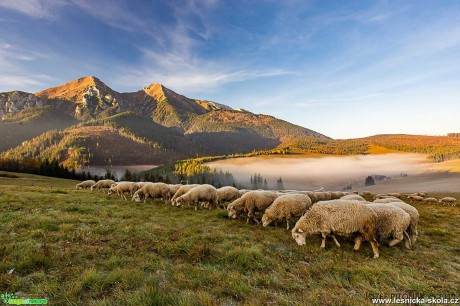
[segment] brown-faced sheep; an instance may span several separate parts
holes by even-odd
[[[93,180],[86,180],[78,184],[76,184],[76,189],[83,189],[92,188],[90,187],[94,185],[97,183]]]
[[[149,198],[153,201],[157,198],[161,198],[167,201],[168,200],[170,196],[170,192],[168,186],[164,183],[147,183],[134,193],[133,198],[136,202],[140,202],[143,198],[144,202]]]
[[[199,186],[199,184],[191,184],[187,185],[184,185],[180,186],[178,190],[174,194],[172,197],[171,202],[172,205],[176,205],[176,199],[186,193],[193,188]]]
[[[275,193],[270,191],[251,191],[246,193],[240,198],[234,201],[228,205],[227,209],[229,218],[236,218],[243,213],[247,213],[247,224],[251,218],[255,223],[259,224],[259,222],[255,216],[255,212],[264,212],[273,202],[279,195]]]
[[[343,200],[349,200],[365,202],[367,201],[361,196],[356,194],[352,194],[350,195],[346,195],[341,197],[340,199]]]
[[[312,204],[310,199],[307,195],[301,194],[288,194],[277,197],[270,206],[266,209],[264,214],[262,217],[262,223],[264,227],[267,226],[274,221],[283,221],[285,218],[287,225],[287,229],[289,229],[289,222],[292,217],[297,217],[302,215],[306,210],[310,208]]]
[[[455,204],[457,201],[457,199],[452,197],[445,197],[441,199],[440,198],[439,203],[444,204],[452,204],[450,205],[455,206]]]
[[[108,189],[116,182],[113,180],[106,179],[104,180],[99,180],[98,182],[91,186],[91,191],[95,190],[93,189],[98,189],[100,191],[106,188]]]
[[[337,246],[340,246],[334,235],[349,236],[349,235],[358,234],[354,248],[355,250],[359,250],[363,238],[370,242],[375,258],[379,258],[379,252],[376,237],[376,228],[377,216],[375,212],[365,204],[359,201],[338,200],[319,202],[313,205],[300,219],[296,224],[292,232],[293,237],[299,245],[305,245],[305,239],[307,235],[321,234],[323,238],[320,248],[325,248],[326,237],[331,234]]]
[[[179,197],[175,201],[177,206],[181,206],[186,203],[195,205],[195,210],[197,210],[200,203],[203,202],[211,209],[212,206],[217,207],[218,203],[218,199],[217,190],[214,186],[206,184],[200,185],[191,189],[186,193]]]
[[[235,200],[240,197],[240,195],[238,189],[234,187],[230,186],[225,186],[217,189],[218,199],[219,202],[222,207],[225,208],[225,203],[231,202]]]
[[[409,214],[410,218],[410,223],[407,232],[410,238],[411,244],[412,247],[415,243],[418,235],[417,226],[419,218],[419,214],[417,209],[411,205],[408,204],[403,202],[393,202],[388,204],[391,205],[398,207],[402,209],[407,213]]]
[[[409,249],[411,248],[411,240],[409,236],[406,231],[409,226],[410,222],[410,218],[409,214],[402,209],[396,206],[383,204],[375,204],[373,203],[368,205],[377,215],[377,236],[381,239],[391,237],[394,239],[389,242],[389,246],[394,246],[404,240],[405,242],[405,247]]]

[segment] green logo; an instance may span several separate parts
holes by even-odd
[[[17,298],[12,294],[6,293],[0,295],[1,298],[4,303],[10,305],[42,305],[47,304],[47,299],[37,299],[21,298]]]

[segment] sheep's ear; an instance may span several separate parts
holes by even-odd
[[[299,233],[303,233],[303,230],[301,229],[298,230]]]

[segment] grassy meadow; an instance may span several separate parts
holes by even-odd
[[[309,237],[306,246],[298,246],[285,228],[272,226],[265,228],[239,220],[229,220],[223,209],[195,211],[192,207],[176,208],[158,201],[154,203],[138,203],[124,201],[114,195],[75,189],[75,181],[20,174],[5,177],[4,173],[0,177],[0,292],[16,293],[31,298],[47,298],[49,305],[346,305],[370,305],[370,295],[401,293],[435,296],[460,293],[460,207],[415,204],[420,213],[419,238],[413,250],[405,250],[402,245],[392,248],[382,245],[379,259],[373,259],[370,245],[366,242],[359,252],[354,252],[352,242],[340,237],[342,248],[338,250],[330,240],[325,250],[319,250],[321,238],[317,236]]]

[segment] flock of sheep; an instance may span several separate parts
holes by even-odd
[[[358,251],[363,241],[368,241],[371,245],[375,258],[379,257],[379,242],[386,238],[390,238],[389,246],[395,246],[403,240],[406,248],[411,249],[417,240],[417,226],[419,214],[416,208],[400,199],[405,197],[412,202],[442,203],[455,205],[457,199],[449,197],[439,199],[433,198],[422,192],[409,195],[403,195],[395,193],[373,195],[369,192],[362,192],[362,195],[373,196],[374,202],[368,202],[360,194],[351,194],[347,192],[329,192],[286,190],[278,191],[237,189],[229,186],[216,189],[214,186],[206,184],[201,185],[197,184],[186,185],[144,182],[117,182],[110,180],[101,180],[97,182],[89,180],[76,185],[77,189],[108,190],[108,195],[115,194],[127,200],[126,193],[130,196],[132,201],[140,202],[149,199],[161,199],[175,206],[194,205],[196,210],[200,208],[227,208],[229,218],[247,217],[246,222],[253,221],[257,224],[261,224],[255,213],[261,214],[262,225],[267,226],[272,223],[285,222],[289,230],[291,219],[300,217],[292,230],[292,236],[299,245],[305,245],[307,235],[321,234],[322,238],[321,248],[325,248],[327,237],[331,237],[336,245],[341,247],[335,236],[353,236],[355,241],[354,250]]]

